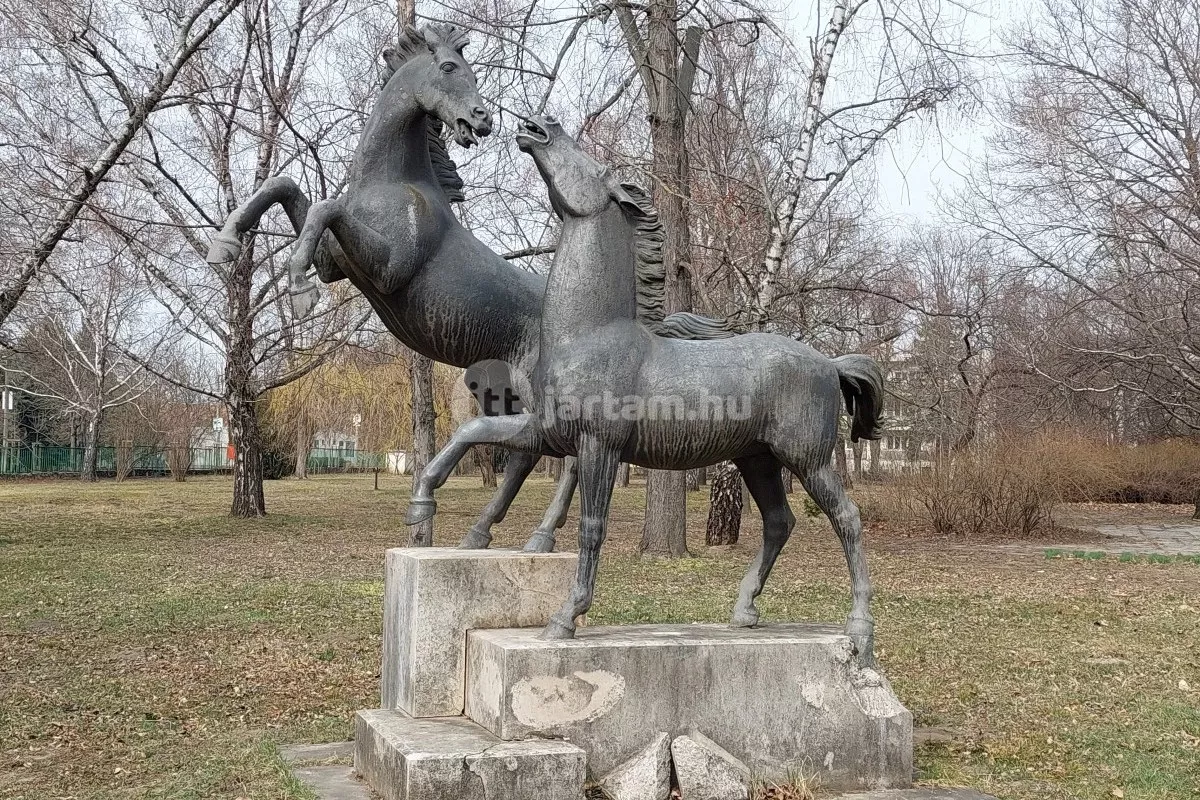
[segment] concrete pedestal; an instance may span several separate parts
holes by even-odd
[[[664,732],[675,737],[698,731],[761,776],[779,776],[792,769],[816,776],[827,790],[910,786],[913,760],[912,718],[877,672],[859,669],[852,660],[850,640],[833,626],[780,624],[757,629],[737,629],[722,625],[664,625],[581,628],[573,641],[541,641],[536,630],[474,630],[467,636],[467,716],[504,741],[546,736],[564,739],[586,750],[589,772],[596,777],[609,773]]]
[[[355,768],[377,793],[390,800],[582,800],[585,775],[585,755],[581,749],[562,741],[503,742],[466,718],[413,719],[398,711],[379,710],[358,712],[355,728]]]
[[[412,717],[458,716],[464,711],[464,656],[466,631],[477,628],[543,627],[565,599],[576,572],[576,553],[533,554],[504,550],[465,550],[441,548],[398,548],[387,551],[386,558],[381,684],[383,709],[399,709]]]

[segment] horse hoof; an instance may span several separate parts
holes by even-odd
[[[874,668],[876,664],[874,653],[874,622],[868,619],[858,618],[852,618],[847,621],[845,632],[849,637],[854,648],[855,657],[858,664],[863,667]]]
[[[306,318],[316,306],[319,299],[319,290],[316,285],[311,283],[295,289],[290,292],[291,305],[294,315],[299,319]]]
[[[552,617],[551,621],[543,630],[538,639],[547,640],[567,640],[575,638],[576,626],[573,624],[565,625],[556,618]]]
[[[428,499],[412,499],[407,510],[405,520],[405,524],[410,526],[415,525],[430,519],[435,515],[437,506],[436,500]]]
[[[851,635],[851,641],[854,648],[855,660],[859,667],[874,669],[878,666],[873,651],[873,636]]]
[[[492,540],[492,536],[484,531],[472,528],[459,544],[459,549],[469,550],[488,549]]]
[[[750,610],[735,609],[731,621],[731,627],[737,627],[750,628],[758,626],[759,620],[759,614],[756,609],[751,608]]]
[[[555,539],[553,535],[546,534],[539,531],[535,533],[525,545],[522,551],[530,553],[550,553],[554,551]]]
[[[234,262],[239,255],[242,247],[240,239],[236,236],[219,233],[211,239],[209,248],[206,257],[206,262],[210,264],[220,264]]]

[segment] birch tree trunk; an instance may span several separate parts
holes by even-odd
[[[98,478],[98,452],[100,444],[100,439],[102,416],[102,411],[97,409],[92,411],[85,424],[84,440],[84,450],[80,473],[80,480],[86,482],[95,482]]]

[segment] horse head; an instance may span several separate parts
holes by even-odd
[[[547,186],[551,203],[557,215],[581,218],[594,216],[606,210],[610,203],[616,202],[628,216],[639,219],[646,215],[645,203],[639,203],[635,198],[644,196],[644,192],[634,185],[619,182],[610,169],[583,151],[577,142],[563,130],[562,126],[551,116],[540,117],[534,116],[522,123],[516,135],[518,148],[532,156]]]
[[[465,32],[453,25],[436,23],[417,30],[407,25],[397,47],[384,50],[383,57],[386,66],[384,73],[385,92],[393,83],[402,84],[425,113],[439,119],[452,131],[457,142],[464,147],[469,147],[492,132],[491,115],[478,92],[476,77],[462,52],[468,42]]]

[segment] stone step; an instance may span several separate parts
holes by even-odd
[[[745,630],[721,625],[651,625],[581,628],[573,641],[542,641],[535,630],[473,630],[467,636],[466,715],[504,741],[546,736],[565,739],[584,748],[592,777],[599,779],[635,756],[664,732],[673,738],[698,731],[761,776],[781,776],[791,769],[818,776],[821,785],[838,791],[911,786],[912,767],[912,718],[877,672],[859,669],[852,661],[850,640],[832,625],[781,624]]]
[[[555,740],[503,741],[464,717],[417,719],[395,710],[367,710],[356,714],[354,766],[376,793],[389,800],[582,800],[587,761],[583,750],[571,744]]]

